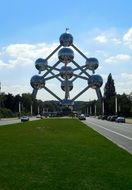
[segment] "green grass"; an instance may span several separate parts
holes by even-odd
[[[0,127],[0,190],[132,190],[132,156],[89,128],[79,121],[75,119],[45,119],[43,120],[35,121],[24,123],[16,124],[4,127]]]

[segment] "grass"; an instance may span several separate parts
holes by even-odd
[[[24,123],[16,124],[4,127],[0,127],[0,190],[132,190],[132,156],[128,153],[115,145],[79,121],[75,119],[45,119],[43,120],[35,121]]]

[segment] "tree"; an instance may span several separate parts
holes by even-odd
[[[131,107],[132,109],[132,103],[128,96],[124,93],[125,94],[119,95],[117,96],[118,106],[118,111],[119,115],[125,116],[128,117],[132,116],[132,112]]]
[[[115,114],[115,97],[116,93],[115,88],[114,81],[112,77],[111,72],[108,76],[107,81],[104,88],[104,100],[105,110],[104,110],[106,115],[111,115]]]
[[[5,95],[4,103],[5,107],[6,108],[12,110],[13,110],[14,104],[14,96],[12,94],[8,93],[8,95]]]
[[[111,72],[108,76],[107,81],[104,88],[104,97],[106,98],[110,98],[116,95],[115,87],[113,78],[112,77]]]
[[[24,112],[28,113],[29,112],[30,114],[31,108],[31,104],[33,103],[31,94],[29,93],[23,93],[22,96],[22,102],[23,108],[22,108]]]

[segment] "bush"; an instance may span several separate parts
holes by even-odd
[[[4,108],[0,108],[0,118],[4,118],[13,117],[14,116],[12,111],[10,109]]]

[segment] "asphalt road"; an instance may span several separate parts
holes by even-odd
[[[132,154],[132,124],[123,123],[109,122],[111,121],[102,120],[92,117],[86,117],[88,118],[84,121],[83,122],[90,127],[110,140],[127,151]]]
[[[21,123],[21,120],[17,118],[8,118],[6,119],[1,119],[0,122],[0,126],[5,125],[17,123]],[[39,119],[35,117],[30,117],[30,121],[35,120]]]

